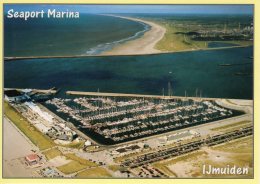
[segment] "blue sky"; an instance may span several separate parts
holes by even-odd
[[[26,5],[4,5],[4,10],[6,13],[9,9],[13,9],[16,11],[37,11],[51,9],[55,8],[59,11],[67,11],[65,10],[74,11],[78,11],[82,13],[162,13],[185,14],[253,14],[253,5],[36,5],[28,4]]]

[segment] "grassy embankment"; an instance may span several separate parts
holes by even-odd
[[[39,131],[32,125],[19,113],[11,106],[6,102],[4,102],[4,113],[17,127],[19,129],[30,139],[32,143],[36,145],[41,150],[47,149],[52,147],[56,145],[49,137],[43,134]],[[76,143],[73,142],[67,145],[62,145],[60,146],[72,148],[79,149],[83,147],[84,143],[85,142],[81,141]]]
[[[12,107],[6,102],[4,102],[4,113],[8,119],[10,119],[31,141],[34,144],[41,150],[47,149],[52,147],[55,145],[53,141],[50,138],[43,134],[39,131],[32,125],[20,114]]]
[[[64,154],[57,148],[51,148],[56,145],[55,144],[50,138],[43,134],[39,131],[32,125],[20,114],[12,107],[6,102],[4,102],[4,113],[8,119],[10,119],[31,141],[34,144],[41,150],[49,149],[50,150],[44,151],[43,152],[43,153],[46,157],[49,160],[54,158],[58,156],[65,156],[67,160],[68,159],[72,161],[62,166],[58,167],[59,170],[65,174],[70,174],[81,170],[90,167],[96,167],[99,165],[88,160],[83,159],[73,154]],[[70,146],[74,147],[78,147],[81,143],[77,144],[73,144]]]

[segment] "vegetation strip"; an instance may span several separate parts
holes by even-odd
[[[47,149],[52,147],[55,146],[51,139],[44,135],[40,132],[32,125],[21,115],[12,107],[6,102],[4,102],[4,113],[8,118],[10,120],[29,138],[33,144],[35,144],[41,150]]]

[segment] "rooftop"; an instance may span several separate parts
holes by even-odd
[[[27,160],[31,162],[31,161],[35,161],[39,159],[39,156],[36,154],[31,154],[25,157],[26,159]]]

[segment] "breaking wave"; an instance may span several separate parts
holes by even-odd
[[[105,51],[111,50],[114,47],[119,44],[125,43],[125,42],[139,38],[146,32],[150,30],[151,28],[151,26],[145,23],[138,21],[136,21],[144,26],[144,29],[141,31],[137,32],[132,36],[119,40],[107,43],[97,45],[97,46],[92,48],[87,51],[86,52],[87,55],[96,55],[101,53]]]

